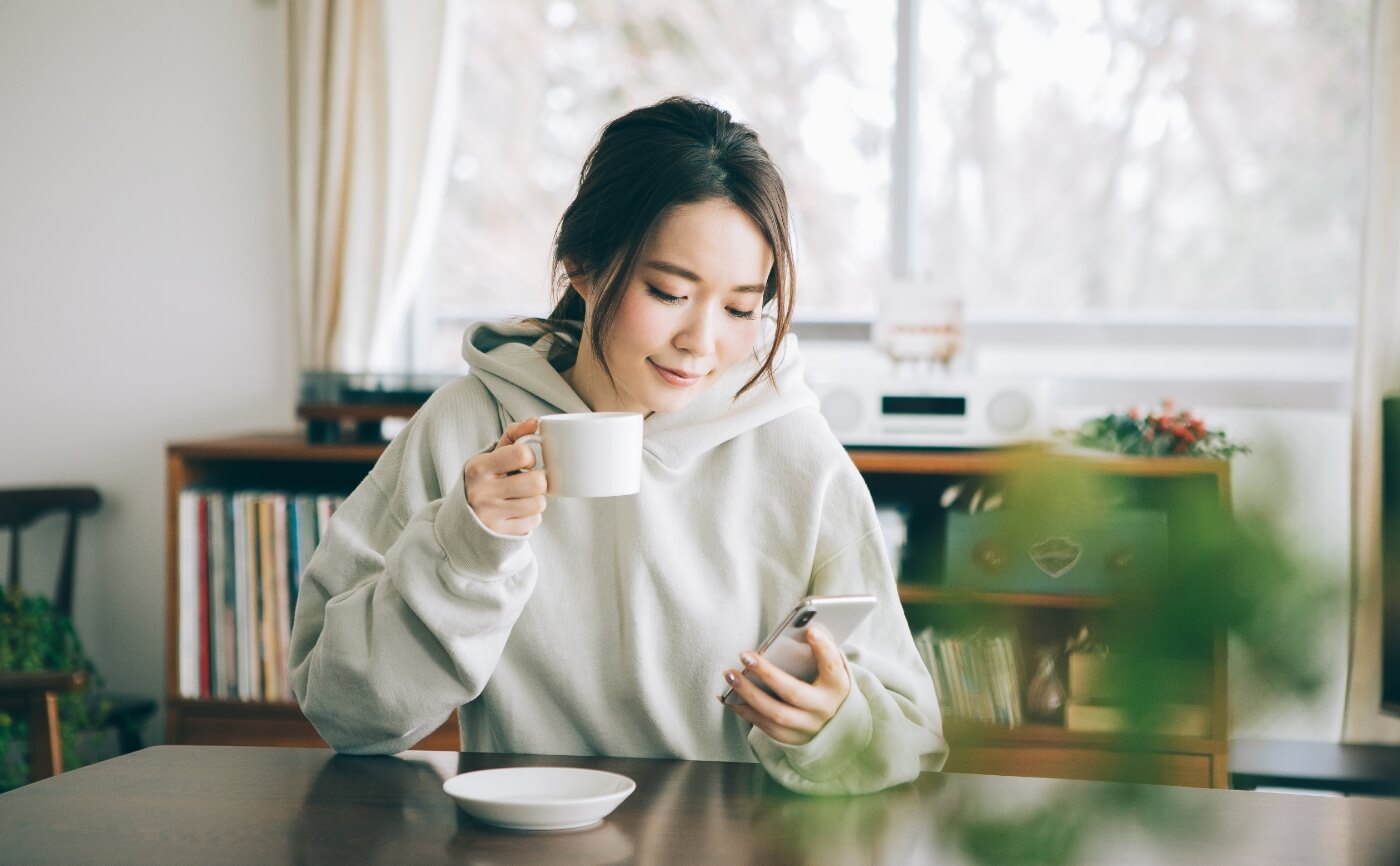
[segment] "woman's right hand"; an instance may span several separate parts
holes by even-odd
[[[465,463],[464,480],[468,503],[482,524],[498,534],[524,536],[540,525],[546,506],[546,477],[543,471],[526,471],[534,466],[534,453],[528,445],[517,443],[518,439],[538,430],[538,418],[533,417],[515,423],[506,428],[495,449],[474,456]]]

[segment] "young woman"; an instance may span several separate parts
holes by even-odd
[[[629,113],[607,125],[584,165],[577,196],[561,218],[553,251],[561,299],[548,319],[472,325],[463,338],[470,374],[437,390],[336,514],[303,579],[291,643],[290,674],[301,707],[330,745],[346,753],[391,753],[410,747],[457,711],[464,751],[759,760],[775,779],[796,791],[840,793],[874,791],[940,767],[946,752],[937,700],[904,618],[868,491],[805,386],[795,339],[787,335],[795,287],[786,198],[778,172],[751,129],[708,104],[676,98]],[[523,437],[545,413],[631,410],[645,415],[642,487],[637,495],[602,499],[549,499]],[[804,595],[874,593],[879,607],[842,648],[814,628],[809,638],[820,672],[810,685],[769,666],[751,650]],[[732,683],[747,704],[726,707],[715,698]],[[774,698],[738,674],[747,666],[771,686]]]

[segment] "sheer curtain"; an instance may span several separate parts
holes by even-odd
[[[1373,5],[1369,177],[1363,246],[1363,278],[1358,326],[1354,402],[1353,461],[1353,553],[1354,571],[1352,656],[1349,668],[1344,740],[1355,742],[1400,742],[1400,718],[1382,715],[1379,710],[1381,663],[1381,395],[1400,390],[1400,2],[1376,0]]]
[[[432,243],[455,124],[458,36],[456,0],[289,0],[292,201],[300,367],[346,371],[402,370],[400,336]]]

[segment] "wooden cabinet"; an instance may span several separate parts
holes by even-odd
[[[182,698],[179,689],[179,495],[185,488],[328,490],[349,493],[367,473],[384,448],[375,444],[308,445],[295,433],[176,443],[167,448],[167,742],[181,744],[278,745],[295,746],[322,745],[322,741],[294,704]],[[943,541],[938,499],[948,484],[1001,477],[1014,469],[1016,455],[1002,452],[850,451],[878,503],[899,502],[908,512],[912,544],[923,548],[922,557],[907,557],[899,591],[912,628],[968,617],[1011,623],[1034,638],[1064,634],[1082,620],[1115,616],[1118,602],[1111,596],[982,592],[946,588],[935,564]],[[1070,778],[1154,781],[1170,784],[1226,787],[1227,733],[1225,638],[1217,633],[1202,650],[1209,679],[1209,735],[1201,737],[1128,738],[1118,734],[1073,732],[1057,725],[1029,724],[1006,728],[948,720],[944,726],[951,748],[949,771]],[[1228,462],[1182,459],[1082,458],[1090,470],[1154,490],[1187,487],[1202,501],[1229,508]],[[458,742],[455,717],[421,743],[422,748],[456,750]]]
[[[1107,633],[1144,614],[1131,600],[1111,593],[1075,594],[988,591],[945,585],[944,565],[947,513],[940,502],[943,492],[956,485],[993,488],[1024,465],[1019,461],[1040,456],[1101,481],[1106,489],[1131,498],[1134,506],[1164,512],[1170,529],[1229,516],[1230,505],[1228,461],[999,452],[852,451],[852,456],[878,503],[899,503],[906,513],[912,551],[904,557],[899,592],[912,628],[1008,627],[1019,635],[1024,655],[1034,646],[1062,643],[1085,625]],[[1228,716],[1226,642],[1222,630],[1208,626],[1188,640],[1196,703],[1206,716],[1202,736],[1150,736],[1068,730],[1063,724],[1027,723],[1009,728],[945,718],[945,733],[950,745],[949,771],[1098,780],[1143,781],[1207,787],[1227,787]],[[1168,531],[1170,557],[1188,562],[1191,552],[1175,549],[1191,542]]]
[[[281,434],[175,443],[167,447],[167,497],[166,560],[167,579],[166,738],[170,744],[317,746],[326,745],[295,703],[188,698],[181,695],[179,686],[179,495],[185,488],[210,488],[232,490],[264,489],[350,492],[365,476],[383,451],[382,444],[307,445],[299,435]],[[419,748],[457,750],[459,741],[455,715],[421,743]]]

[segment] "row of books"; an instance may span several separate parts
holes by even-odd
[[[1023,722],[1021,686],[1023,680],[1018,644],[1014,632],[1008,629],[978,629],[960,634],[936,635],[932,628],[926,628],[915,636],[915,643],[932,678],[944,717],[1014,728]]]
[[[345,497],[331,494],[187,489],[179,495],[179,582],[180,598],[179,686],[182,697],[257,701],[293,699],[286,673],[291,624],[302,575],[326,524]]]

